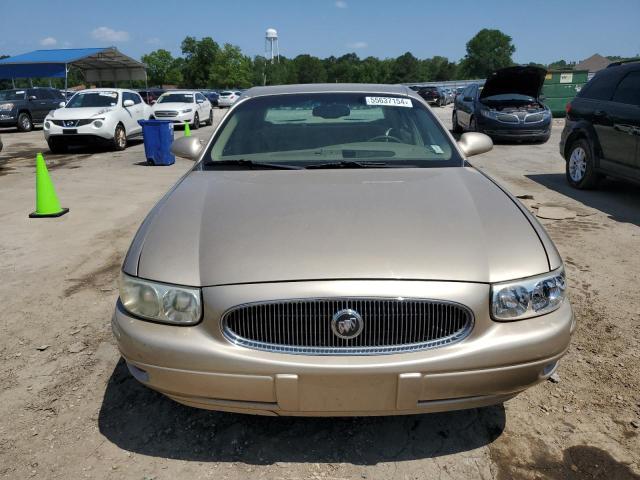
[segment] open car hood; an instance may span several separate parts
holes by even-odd
[[[490,97],[495,95],[512,94],[519,94],[538,99],[547,72],[544,68],[532,66],[515,66],[498,70],[489,75],[481,92],[480,99]]]

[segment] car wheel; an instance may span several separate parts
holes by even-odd
[[[53,139],[51,139],[47,141],[49,149],[52,153],[63,153],[67,151],[67,144],[59,140]]]
[[[193,121],[192,128],[195,130],[199,128],[200,126],[200,121],[198,113],[195,113]]]
[[[213,107],[210,111],[208,123],[209,126],[212,126],[213,124]]]
[[[452,116],[452,123],[453,127],[452,129],[454,133],[462,133],[463,129],[462,128],[458,122],[457,116],[457,112],[458,111],[454,110]]]
[[[579,139],[572,143],[569,149],[566,164],[566,177],[569,184],[575,188],[580,189],[591,189],[597,186],[600,175],[595,171],[594,158],[588,141],[584,139]]]
[[[121,151],[125,149],[127,145],[127,141],[126,134],[124,127],[120,124],[118,124],[115,129],[114,133],[113,144],[113,149],[117,151]]]
[[[18,115],[17,126],[18,130],[22,132],[28,132],[33,129],[33,125],[32,120],[29,114],[25,112],[23,112]]]

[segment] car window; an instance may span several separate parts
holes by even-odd
[[[65,108],[99,107],[113,107],[117,105],[119,96],[118,92],[114,91],[83,91],[75,94],[67,104]]]
[[[283,162],[302,165],[345,160],[378,161],[389,165],[434,166],[462,166],[462,160],[443,129],[431,113],[419,102],[399,96],[350,93],[319,93],[311,94],[277,95],[253,98],[240,104],[226,119],[205,157],[206,163],[238,159],[267,162]]]
[[[191,93],[170,93],[168,94],[163,94],[158,98],[157,103],[194,103],[194,95]]]
[[[52,97],[47,90],[43,89],[29,89],[28,91],[28,95],[30,96],[34,96],[39,100],[51,99]]]
[[[197,93],[196,95],[196,99],[201,101],[205,101],[206,99],[201,93]]]
[[[605,69],[594,76],[581,90],[578,94],[578,97],[596,100],[603,100],[607,101],[611,99],[615,88],[620,78],[618,72]]]
[[[7,100],[21,100],[25,99],[26,91],[24,90],[3,90],[5,91],[0,91],[0,100],[6,101]]]
[[[617,87],[613,96],[612,101],[627,104],[636,105],[640,105],[640,71],[635,71],[627,74],[620,82]]]

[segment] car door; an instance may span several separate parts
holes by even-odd
[[[200,93],[196,93],[195,96],[196,103],[198,110],[199,117],[201,121],[207,121],[209,113],[206,98]]]
[[[128,135],[133,135],[141,132],[142,128],[137,121],[143,119],[143,110],[141,97],[133,92],[125,91],[122,95],[122,106],[124,110],[126,122],[125,127]],[[134,105],[129,107],[124,107],[124,101],[129,100],[133,101]]]
[[[33,122],[38,123],[42,122],[49,111],[51,110],[50,105],[51,95],[46,95],[48,94],[47,90],[34,88],[34,89],[27,89],[27,99]]]
[[[639,155],[640,141],[640,70],[628,72],[618,84],[607,109],[617,141],[613,144],[608,146],[609,157],[606,159],[640,170],[640,159]]]

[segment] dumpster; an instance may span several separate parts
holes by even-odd
[[[565,107],[576,95],[587,81],[589,73],[585,70],[553,70],[547,72],[543,86],[542,93],[544,97],[544,102],[550,109],[554,117],[565,117]]]
[[[175,163],[175,157],[171,151],[171,147],[174,137],[174,129],[172,121],[160,120],[141,120],[137,122],[142,126],[145,151],[145,155],[148,163],[154,165],[171,165]]]

